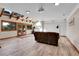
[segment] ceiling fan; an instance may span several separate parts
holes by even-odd
[[[43,5],[41,5],[38,10],[38,12],[42,12],[46,10],[44,8]]]

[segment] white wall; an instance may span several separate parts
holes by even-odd
[[[75,14],[70,15],[72,16],[68,18],[67,21],[67,36],[70,40],[75,46],[79,51],[79,8],[73,13]],[[71,25],[69,24],[70,22],[73,18],[74,16],[74,24]]]
[[[61,36],[66,36],[66,29],[67,25],[66,27],[66,21],[64,20],[65,21],[58,22],[60,27],[59,28],[59,32]]]
[[[60,33],[61,36],[65,36],[66,34],[66,21],[65,20],[61,21],[57,21],[56,20],[52,21],[48,22],[49,21],[45,22],[44,23],[44,29],[48,32],[56,32]],[[56,27],[58,24],[59,28],[57,29]]]
[[[54,22],[44,22],[44,29],[48,32],[59,32],[57,28],[56,29],[57,24]]]

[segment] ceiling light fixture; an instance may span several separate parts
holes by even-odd
[[[59,4],[60,3],[55,3],[55,6],[58,6]]]
[[[31,13],[29,12],[31,11],[26,11],[27,14]]]
[[[43,6],[42,4],[38,10],[38,12],[41,12],[45,10],[43,7]]]
[[[40,12],[44,11],[44,8],[41,6],[38,11]]]

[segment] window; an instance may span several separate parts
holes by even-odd
[[[2,26],[1,27],[2,31],[9,31],[16,30],[16,23],[12,22],[4,21],[3,20],[1,24]]]
[[[3,14],[9,16],[11,15],[12,11],[11,12],[8,8],[4,8]]]

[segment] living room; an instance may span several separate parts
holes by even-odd
[[[78,35],[79,33],[79,26],[78,28],[79,22],[78,18],[79,12],[79,4],[77,3],[60,3],[59,5],[55,5],[55,3],[0,3],[0,8],[1,6],[0,11],[0,47],[1,45],[0,51],[0,55],[3,56],[15,56],[13,55],[18,56],[69,56],[74,55],[78,56],[79,54],[79,39],[78,41],[79,37]],[[11,14],[10,15],[5,12],[6,11],[11,12]],[[34,33],[32,33],[33,27],[35,27],[34,29]],[[38,34],[36,33],[39,32]]]

